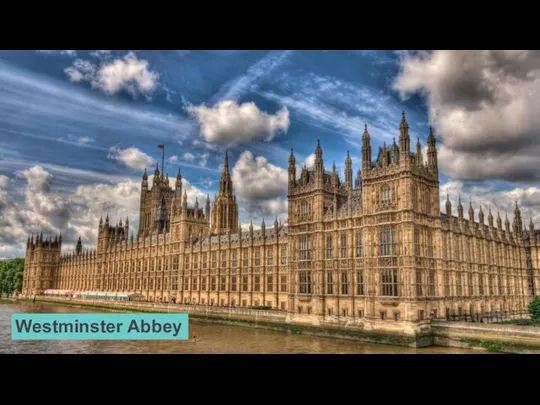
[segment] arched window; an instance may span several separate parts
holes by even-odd
[[[381,195],[381,199],[382,205],[389,205],[392,201],[392,191],[389,185],[384,185],[383,187],[382,185]]]

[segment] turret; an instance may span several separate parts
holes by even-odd
[[[319,139],[317,139],[317,145],[315,151],[314,173],[315,179],[320,182],[322,182],[323,178],[324,171],[323,154]]]
[[[520,210],[516,200],[516,203],[514,213],[513,225],[514,235],[517,239],[522,233],[522,229],[523,229]]]
[[[211,212],[210,203],[210,199],[208,194],[207,194],[205,206],[205,215],[209,220],[210,218]]]
[[[365,124],[365,127],[364,132],[362,136],[362,169],[365,173],[371,169],[371,152],[370,135],[368,131],[367,124]]]
[[[178,169],[176,180],[175,189],[175,196],[179,199],[181,198],[182,194],[182,177],[180,169]]]
[[[472,201],[470,201],[469,210],[469,224],[471,227],[474,226],[474,210],[472,206]]]
[[[295,157],[293,151],[292,147],[288,162],[288,187],[290,188],[294,188],[296,184],[296,162]]]
[[[345,186],[347,190],[351,190],[353,186],[353,177],[352,160],[350,156],[349,151],[347,151],[347,153],[345,161]]]
[[[331,183],[333,188],[336,188],[338,185],[338,175],[336,166],[335,161],[333,161],[332,172]]]
[[[463,207],[462,205],[460,195],[458,198],[458,218],[461,222],[463,219]]]
[[[405,117],[405,113],[403,110],[402,115],[402,119],[399,126],[400,134],[399,139],[400,157],[400,161],[405,162],[409,161],[410,149],[410,144],[409,127],[407,121]]]
[[[417,146],[416,144],[417,150],[417,155],[416,162],[417,166],[423,166],[423,157],[421,144],[419,138],[417,138]]]
[[[449,194],[447,192],[446,209],[446,214],[449,221],[451,221],[452,215],[452,206],[451,202],[449,198]]]
[[[484,215],[481,204],[480,203],[479,214],[479,219],[480,229],[482,229],[485,224],[484,221]]]
[[[82,253],[82,245],[81,236],[80,238],[79,236],[78,241],[76,245],[76,254],[78,255]]]
[[[504,231],[503,230],[502,224],[502,220],[500,216],[500,212],[498,210],[497,212],[497,227],[500,232]]]
[[[435,136],[434,136],[432,127],[430,127],[430,132],[428,138],[428,146],[427,150],[428,158],[428,168],[431,172],[436,173],[438,172],[437,153]]]

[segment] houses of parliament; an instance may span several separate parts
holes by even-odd
[[[343,179],[334,165],[330,171],[325,168],[322,146],[317,140],[313,167],[297,169],[293,149],[288,160],[288,221],[284,224],[262,222],[260,229],[241,230],[238,209],[226,153],[217,195],[211,205],[210,199],[188,207],[186,192],[182,190],[182,175],[178,173],[174,190],[170,187],[168,178],[156,167],[151,185],[146,171],[141,178],[140,223],[137,235],[130,234],[128,218],[113,225],[109,217],[100,220],[96,250],[84,250],[80,239],[73,253],[61,254],[62,238],[28,238],[22,294],[38,294],[47,289],[69,289],[83,291],[135,292],[152,301],[209,306],[255,307],[266,306],[278,311],[286,311],[291,322],[362,324],[375,328],[401,328],[405,325],[424,325],[431,319],[443,319],[449,316],[524,311],[534,295],[540,292],[540,236],[532,222],[526,228],[516,202],[512,224],[498,212],[483,212],[482,208],[464,207],[460,199],[453,204],[447,196],[444,207],[440,207],[439,177],[436,138],[430,129],[425,160],[419,139],[413,151],[407,122],[404,112],[399,127],[399,141],[379,149],[374,160],[367,124],[362,135],[362,165],[354,177],[351,157],[347,151]]]

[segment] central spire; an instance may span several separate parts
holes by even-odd
[[[229,151],[226,151],[225,156],[223,167],[223,169],[220,181],[219,194],[222,195],[232,195],[232,182],[229,171],[228,152]]]

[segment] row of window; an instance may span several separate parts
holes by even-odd
[[[177,278],[149,279],[103,280],[103,284],[100,279],[97,283],[99,288],[115,290],[145,290],[149,289],[164,290],[199,290],[199,285],[201,291],[228,291],[229,284],[226,276],[214,277],[202,277],[199,284],[199,277],[187,277],[181,278],[179,283]],[[287,276],[283,275],[280,278],[272,276],[263,277],[259,276],[253,276],[253,287],[251,290],[248,276],[237,277],[233,275],[230,280],[230,292],[264,292],[270,293],[275,292],[287,293]]]
[[[356,274],[356,290],[349,290],[350,286],[350,280],[347,272],[341,272],[340,280],[334,280],[334,273],[327,273],[326,282],[326,294],[333,294],[340,293],[344,295],[347,295],[351,293],[357,295],[365,295],[364,284],[364,276],[362,271],[358,271]],[[398,296],[398,277],[397,270],[393,269],[385,269],[381,271],[381,295],[386,296]],[[299,287],[298,292],[301,294],[313,294],[312,286],[311,271],[299,271]],[[337,287],[335,286],[335,282],[339,283]]]

